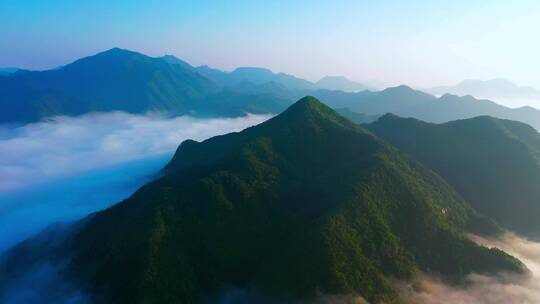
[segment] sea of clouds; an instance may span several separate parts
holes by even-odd
[[[186,139],[202,140],[217,135],[238,131],[266,120],[270,116],[258,115],[249,115],[237,118],[202,119],[186,116],[170,118],[158,115],[137,115],[115,112],[90,114],[78,117],[56,117],[47,121],[19,126],[0,125],[0,254],[17,243],[37,233],[53,223],[73,221],[95,211],[103,209],[126,198],[142,185],[157,176],[159,171],[170,159],[179,144]],[[45,262],[35,265],[22,276],[10,281],[8,286],[0,286],[0,303],[86,303],[88,299],[75,282],[66,281],[61,274],[65,265]]]
[[[157,115],[134,115],[121,112],[97,113],[76,117],[56,117],[47,121],[19,126],[0,126],[0,252],[19,241],[30,236],[53,222],[74,220],[92,212],[105,208],[127,197],[143,184],[150,180],[170,159],[178,145],[185,139],[203,140],[213,136],[241,130],[266,120],[270,116],[258,115],[249,115],[237,118],[202,119],[186,116],[170,118]]]
[[[0,125],[0,193],[51,180],[58,177],[74,175],[94,169],[165,153],[170,153],[185,139],[201,140],[215,135],[238,131],[267,119],[267,116],[250,115],[238,118],[200,119],[187,116],[167,118],[157,115],[135,115],[120,112],[91,114],[78,117],[57,117],[45,122],[35,123],[13,128]]]
[[[507,233],[499,238],[487,239],[476,236],[471,236],[472,240],[487,247],[496,247],[514,256],[522,261],[530,271],[530,275],[519,276],[507,274],[501,274],[494,276],[471,275],[467,278],[468,284],[462,287],[450,286],[435,278],[426,277],[423,283],[422,290],[414,292],[405,291],[404,296],[412,303],[435,304],[535,304],[540,303],[540,243],[528,240],[512,233]]]

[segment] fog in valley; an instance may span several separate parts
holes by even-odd
[[[268,116],[249,115],[238,118],[202,119],[184,116],[173,118],[166,118],[159,115],[134,115],[118,112],[101,114],[90,114],[78,117],[57,117],[47,121],[16,127],[0,126],[0,198],[0,252],[19,241],[30,236],[53,222],[74,220],[92,212],[105,208],[127,197],[143,184],[152,179],[169,160],[180,143],[186,139],[202,140],[216,135],[237,131],[266,120]]]
[[[498,248],[516,257],[523,262],[531,273],[525,276],[514,276],[506,274],[501,274],[496,277],[473,274],[467,278],[465,286],[450,286],[433,277],[426,277],[418,290],[414,291],[410,288],[404,288],[403,293],[411,303],[442,304],[448,303],[459,304],[531,304],[540,303],[540,243],[523,238],[511,233],[507,233],[496,239],[487,239],[476,236],[470,236],[473,241],[485,246]]]

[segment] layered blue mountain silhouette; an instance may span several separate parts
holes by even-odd
[[[461,97],[446,94],[439,98],[405,86],[376,91],[362,90],[363,86],[341,77],[326,77],[315,83],[285,73],[275,73],[267,69],[243,67],[227,72],[204,66],[194,67],[188,63],[171,55],[155,58],[131,51],[115,48],[74,62],[54,70],[42,71],[22,71],[7,73],[0,77],[0,122],[30,122],[56,115],[77,115],[97,111],[124,111],[132,113],[145,113],[151,111],[163,112],[172,115],[186,114],[208,116],[239,116],[248,113],[278,113],[303,96],[312,95],[334,108],[345,108],[358,114],[381,115],[389,112],[402,116],[418,118],[430,122],[442,122],[484,115],[521,121],[540,130],[540,111],[530,107],[512,109],[487,100],[481,100],[468,96]]]

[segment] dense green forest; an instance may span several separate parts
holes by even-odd
[[[492,218],[505,227],[535,238],[540,237],[540,186],[540,135],[531,127],[522,123],[485,116],[439,124],[426,123],[415,119],[407,119],[388,114],[366,127],[371,131],[408,154],[436,172],[457,190],[476,210]]]
[[[460,283],[469,274],[496,274],[502,272],[527,272],[522,262],[502,251],[479,246],[466,237],[467,232],[492,236],[503,232],[497,224],[474,209],[443,178],[377,137],[363,127],[348,120],[313,97],[305,97],[274,118],[238,133],[214,137],[202,142],[187,140],[181,144],[160,178],[143,186],[128,199],[73,224],[50,230],[13,248],[4,257],[0,267],[0,283],[6,286],[24,272],[43,261],[68,264],[62,275],[80,283],[96,303],[194,303],[215,302],[230,289],[237,288],[255,293],[258,300],[284,302],[313,300],[322,294],[340,295],[349,294],[361,295],[372,303],[398,303],[402,300],[395,286],[396,280],[416,284],[424,273],[440,277],[449,283]],[[534,133],[523,132],[521,124],[495,121],[516,132],[531,145],[536,145]],[[387,115],[369,127],[391,120],[399,118]]]

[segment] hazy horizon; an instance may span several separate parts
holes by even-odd
[[[540,87],[540,76],[535,72],[540,66],[540,61],[535,60],[540,47],[540,42],[532,38],[540,24],[540,2],[526,0],[510,3],[502,1],[474,2],[459,1],[444,4],[419,1],[377,3],[368,1],[361,3],[347,1],[336,3],[298,1],[293,3],[279,1],[254,3],[242,1],[222,3],[215,1],[191,1],[162,2],[158,6],[150,1],[129,2],[81,1],[75,3],[63,0],[54,3],[32,0],[24,3],[8,0],[0,3],[0,36],[4,41],[0,54],[0,66],[33,69],[49,69],[68,63],[76,59],[114,47],[131,49],[153,56],[172,54],[195,65],[207,65],[224,70],[230,70],[240,66],[263,67],[315,81],[326,75],[342,75],[353,80],[370,84],[377,82],[384,86],[406,84],[420,88],[453,84],[465,79],[506,78],[518,84]]]
[[[518,88],[524,88],[540,90],[530,86],[524,86],[520,84],[512,82],[511,80],[504,78],[472,79],[464,79],[458,82],[439,86],[435,86],[431,88],[425,87],[417,87],[407,83],[399,83],[386,85],[377,80],[373,79],[363,82],[355,79],[345,78],[359,83],[366,86],[370,90],[382,90],[390,87],[394,87],[402,85],[410,86],[417,90],[424,91],[438,97],[442,96],[442,94],[433,92],[430,90],[442,87],[452,88],[450,87],[458,86],[464,82],[472,80],[473,81],[481,81],[485,82],[502,80],[510,82]],[[486,96],[481,94],[477,94],[465,92],[444,92],[459,96],[472,95],[478,99],[487,99],[495,102],[498,104],[511,108],[519,108],[525,106],[529,106],[540,110],[540,98],[520,98],[504,96]],[[102,52],[105,52],[111,49],[118,48],[136,52],[145,55],[149,55],[137,50],[126,49],[121,47],[113,47],[113,48],[102,50],[94,54],[88,54],[72,61],[61,64],[55,67],[36,71],[50,70],[63,67],[72,63],[82,58],[93,56]],[[324,75],[319,79],[306,79],[315,83],[319,80],[325,77],[344,77],[346,76],[337,74],[335,75]],[[261,66],[249,66],[249,68],[257,68],[268,69],[275,73],[288,73],[286,72],[273,70],[267,67]],[[156,55],[150,57],[157,58],[167,55],[171,55],[183,60],[185,59],[170,53]],[[242,68],[248,66],[239,66],[228,70],[221,70],[227,72],[231,72],[237,68]],[[191,64],[196,67],[202,65],[196,65],[188,62],[186,63]],[[302,77],[291,73],[290,75],[297,77]],[[12,67],[0,67],[11,69]]]

